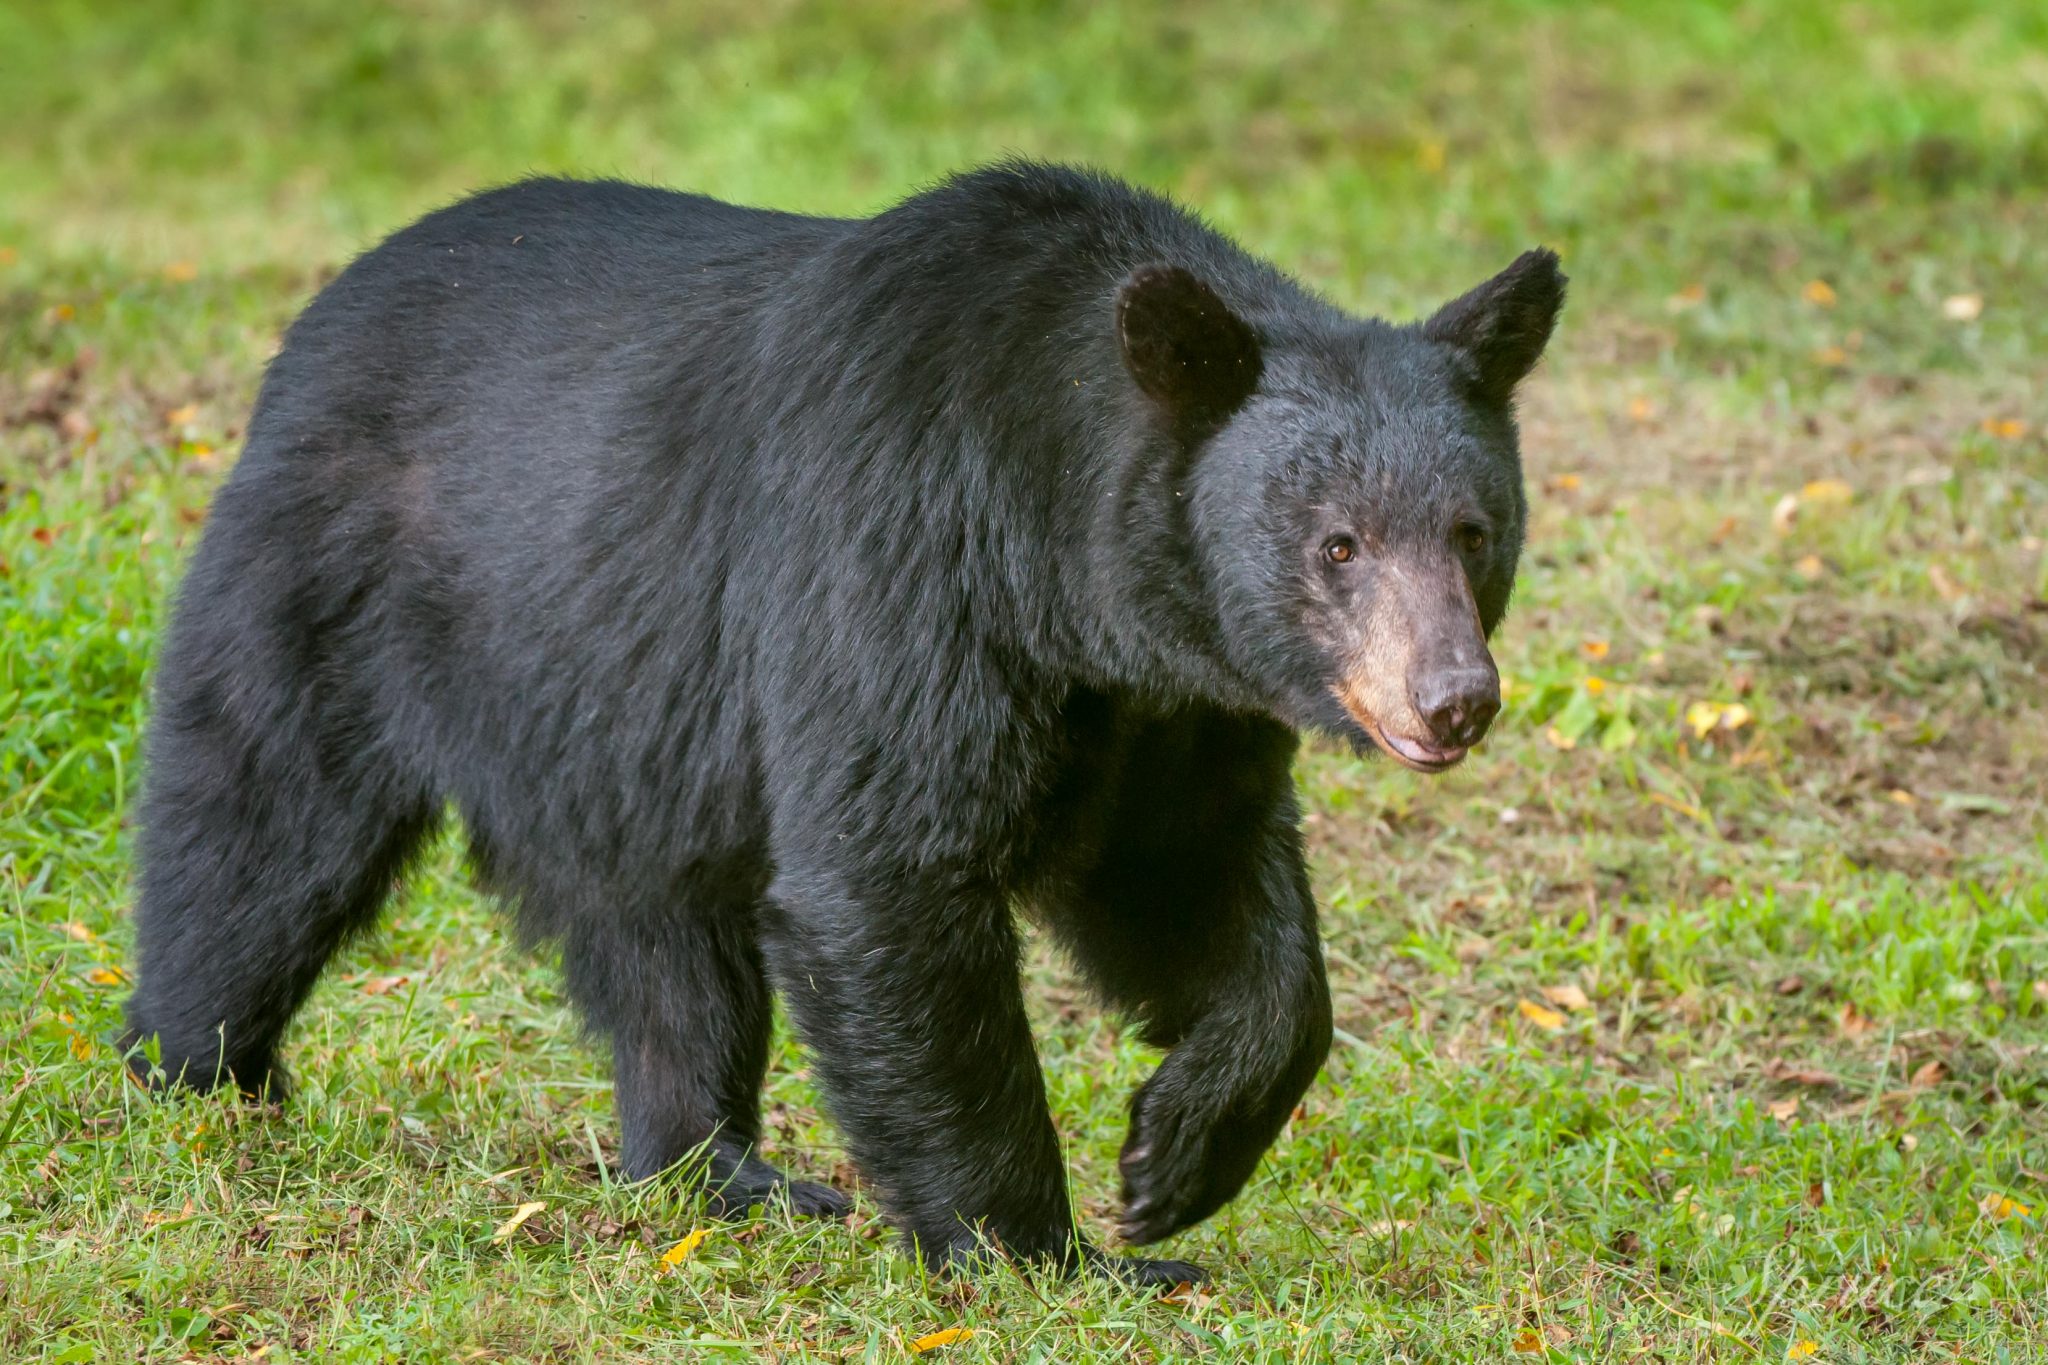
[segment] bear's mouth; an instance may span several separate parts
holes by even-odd
[[[1368,734],[1382,750],[1413,770],[1426,773],[1439,773],[1461,762],[1469,751],[1465,746],[1442,748],[1417,740],[1389,733],[1375,723],[1366,727]]]
[[[1427,774],[1441,773],[1461,762],[1470,750],[1464,746],[1442,747],[1426,741],[1390,732],[1366,709],[1340,689],[1337,695],[1347,714],[1381,751],[1411,770]]]

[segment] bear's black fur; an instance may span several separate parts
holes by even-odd
[[[1238,1191],[1324,1059],[1332,1023],[1290,772],[1299,727],[1321,727],[1431,772],[1458,760],[1498,706],[1484,641],[1507,605],[1525,514],[1510,396],[1547,341],[1564,289],[1554,256],[1536,251],[1418,327],[1347,317],[1162,199],[1087,172],[1012,163],[957,177],[868,221],[797,217],[620,183],[526,182],[432,214],[353,263],[290,328],[180,594],[159,669],[141,837],[140,976],[129,1019],[175,1080],[278,1086],[277,1040],[338,944],[370,920],[448,804],[461,813],[481,880],[507,897],[530,938],[559,942],[573,999],[613,1046],[625,1171],[640,1178],[692,1157],[723,1208],[783,1193],[802,1211],[843,1210],[835,1190],[790,1181],[755,1154],[773,987],[783,994],[859,1167],[922,1255],[944,1262],[981,1248],[1153,1282],[1191,1277],[1191,1266],[1104,1257],[1077,1235],[1019,988],[1014,906],[1047,923],[1099,991],[1168,1055],[1130,1105],[1123,1234],[1150,1243],[1209,1215]]]

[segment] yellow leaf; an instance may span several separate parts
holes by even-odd
[[[1561,1029],[1567,1021],[1562,1013],[1526,999],[1518,1000],[1517,1008],[1521,1014],[1545,1030],[1554,1031]]]
[[[1818,1353],[1820,1349],[1819,1343],[1810,1339],[1798,1339],[1787,1347],[1787,1358],[1793,1360],[1799,1360],[1808,1358]]]
[[[1977,1206],[1981,1213],[1994,1220],[2001,1221],[2014,1217],[2029,1217],[2033,1211],[2031,1207],[1998,1192],[1992,1191],[1986,1193]]]
[[[1603,639],[1588,638],[1583,640],[1580,647],[1583,655],[1590,660],[1599,660],[1604,659],[1610,654],[1610,647],[1609,642]]]
[[[1800,1098],[1795,1095],[1785,1099],[1771,1102],[1766,1107],[1771,1117],[1780,1123],[1787,1123],[1797,1114],[1800,1107]]]
[[[163,270],[163,277],[168,281],[176,283],[189,282],[197,278],[198,271],[196,265],[187,259],[168,263]]]
[[[663,1253],[660,1259],[661,1270],[665,1273],[674,1269],[688,1259],[708,1236],[711,1229],[697,1227]]]
[[[1942,301],[1941,310],[1944,316],[1950,320],[1964,322],[1976,320],[1983,312],[1984,302],[1982,295],[1973,293],[1950,295]]]
[[[515,1212],[492,1233],[491,1240],[495,1242],[503,1242],[512,1236],[524,1223],[547,1207],[545,1201],[530,1201],[520,1204]]]
[[[96,940],[97,936],[92,930],[82,923],[74,921],[65,923],[61,927],[64,933],[74,941],[83,942],[91,942]]]
[[[1541,988],[1540,993],[1552,1004],[1567,1011],[1577,1012],[1591,1008],[1591,1002],[1584,992],[1574,984],[1563,985]]]
[[[1697,738],[1702,739],[1717,729],[1737,730],[1751,723],[1754,713],[1743,703],[1724,704],[1711,701],[1698,701],[1689,705],[1685,714],[1685,722]]]
[[[1911,792],[1901,788],[1894,788],[1887,793],[1887,798],[1897,804],[1910,807],[1917,804],[1917,799]]]
[[[1986,417],[1980,424],[1980,429],[1986,434],[2000,439],[2015,440],[2025,436],[2029,428],[2026,422],[2012,418],[2000,419]]]
[[[969,1338],[973,1335],[973,1328],[953,1327],[932,1332],[918,1338],[910,1344],[909,1349],[912,1354],[920,1354],[939,1349]]]
[[[71,1032],[68,1043],[70,1054],[78,1061],[89,1061],[95,1054],[95,1044],[91,1038],[81,1033]]]
[[[1580,488],[1582,484],[1582,476],[1575,472],[1566,472],[1556,475],[1547,481],[1546,486],[1550,490],[1567,492],[1574,491]]]
[[[1823,308],[1832,308],[1837,302],[1837,293],[1825,280],[1815,279],[1808,282],[1802,290],[1802,296],[1806,301]]]
[[[200,407],[195,403],[187,403],[165,411],[163,417],[166,424],[174,427],[188,425],[196,421],[200,414]]]
[[[76,319],[76,310],[73,304],[67,303],[59,303],[47,310],[45,315],[47,320],[55,322],[67,322]]]
[[[92,984],[104,986],[115,986],[125,983],[125,975],[119,968],[99,966],[87,973],[86,979]]]
[[[1802,487],[1799,495],[1801,502],[1817,504],[1847,504],[1854,499],[1854,491],[1851,485],[1839,479],[1823,479],[1809,482]]]
[[[1512,1343],[1513,1350],[1518,1353],[1538,1353],[1546,1350],[1546,1344],[1541,1334],[1533,1328],[1524,1328],[1517,1332]]]

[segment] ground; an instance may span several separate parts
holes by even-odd
[[[0,4],[0,827],[0,1355],[8,1359],[524,1360],[787,1359],[1273,1359],[2048,1359],[2048,312],[2048,12],[2030,3],[1673,4],[1624,10],[1520,0],[1297,6],[662,4],[611,14],[562,2]],[[280,1113],[215,1097],[155,1104],[127,1085],[110,1047],[129,953],[131,810],[145,686],[163,610],[282,325],[354,250],[463,190],[533,171],[616,173],[774,206],[866,213],[945,170],[1012,151],[1095,162],[1176,194],[1346,306],[1407,318],[1542,242],[1563,252],[1574,290],[1559,339],[1523,404],[1535,521],[1516,604],[1498,642],[1509,708],[1482,753],[1438,781],[1320,749],[1300,764],[1341,1032],[1328,1068],[1240,1201],[1164,1249],[1217,1271],[1210,1288],[1159,1302],[1099,1284],[928,1281],[895,1252],[870,1200],[847,1224],[709,1226],[679,1190],[618,1184],[604,1062],[574,1031],[549,964],[510,947],[446,844],[321,989],[288,1044],[302,1089]],[[1041,947],[1031,965],[1050,1090],[1088,1228],[1108,1232],[1124,1098],[1153,1061]],[[782,1042],[771,1090],[774,1155],[802,1170],[851,1181],[793,1043]]]

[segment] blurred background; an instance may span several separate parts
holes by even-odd
[[[634,1358],[684,1347],[877,1359],[935,1329],[970,1328],[943,1349],[970,1358],[1536,1353],[1568,1357],[2015,1358],[2042,1343],[2048,1098],[2048,10],[2034,3],[1211,3],[470,3],[466,0],[0,4],[0,1019],[0,1255],[37,1258],[34,1278],[0,1277],[0,1354],[86,1360],[154,1351],[338,1358]],[[1542,242],[1563,253],[1573,292],[1558,339],[1522,401],[1534,520],[1516,605],[1499,639],[1509,707],[1483,753],[1436,783],[1312,746],[1300,766],[1342,1032],[1328,1071],[1244,1199],[1172,1250],[1222,1271],[1215,1293],[1136,1307],[1108,1292],[924,1285],[884,1254],[881,1225],[721,1234],[691,1277],[654,1278],[651,1260],[694,1216],[681,1194],[611,1186],[606,1068],[574,1035],[544,964],[503,944],[448,845],[315,1001],[291,1048],[303,1089],[282,1120],[213,1100],[138,1109],[106,1047],[127,961],[128,830],[145,683],[161,612],[284,324],[353,253],[466,191],[535,173],[618,176],[799,211],[869,214],[949,171],[1008,154],[1087,162],[1172,194],[1347,308],[1409,319]],[[1041,952],[1032,959],[1049,1084],[1090,1228],[1107,1226],[1123,1097],[1152,1061]],[[771,1120],[784,1159],[832,1174],[839,1150],[785,1038]],[[487,1234],[528,1198],[549,1206],[500,1241]]]

